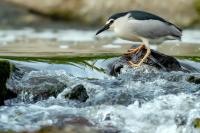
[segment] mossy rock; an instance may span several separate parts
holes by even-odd
[[[7,89],[6,84],[6,83],[10,76],[12,71],[13,71],[14,66],[8,61],[2,60],[0,60],[0,105],[4,105],[4,100],[9,99],[17,96],[14,93]]]
[[[193,122],[194,128],[200,128],[200,118],[195,118],[197,119],[193,119],[195,120]]]

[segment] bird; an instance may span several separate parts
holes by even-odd
[[[136,53],[140,51],[145,48],[147,51],[143,58],[137,63],[133,63],[132,61],[128,61],[128,64],[132,66],[133,67],[138,67],[142,65],[150,55],[151,54],[151,50],[149,44],[149,42],[159,40],[163,40],[160,42],[167,40],[181,40],[182,34],[182,29],[170,22],[161,17],[149,12],[138,10],[133,10],[129,11],[117,13],[116,13],[109,17],[106,23],[102,28],[97,31],[96,36],[103,32],[107,30],[109,30],[113,31],[116,35],[118,37],[125,40],[134,41],[136,37],[137,39],[141,40],[142,44],[138,47],[129,49],[126,55],[129,54],[131,55]]]

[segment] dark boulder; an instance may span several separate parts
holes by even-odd
[[[187,78],[187,81],[191,83],[200,84],[200,77],[191,76]]]
[[[159,52],[152,50],[151,49],[151,54],[147,59],[145,63],[144,61],[144,64],[155,67],[160,70],[165,71],[184,71],[180,64],[174,57],[168,56]],[[109,74],[115,76],[120,73],[121,68],[123,68],[125,64],[126,66],[128,61],[132,61],[134,63],[138,63],[144,56],[147,50],[145,48],[135,54],[129,55],[124,55],[121,57],[117,59],[108,66],[111,68]]]
[[[87,93],[86,88],[82,85],[78,85],[74,87],[71,91],[71,92],[66,94],[65,97],[66,98],[70,99],[71,100],[77,100],[81,102],[86,102],[86,101],[89,97]]]
[[[4,101],[8,99],[15,98],[16,96],[17,95],[10,90],[8,88],[7,90],[6,83],[10,76],[14,66],[7,61],[1,60],[0,61],[0,105],[4,105]]]

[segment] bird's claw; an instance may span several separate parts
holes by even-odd
[[[132,61],[128,61],[128,65],[131,67],[140,67],[142,65],[140,63],[138,64],[133,63]]]

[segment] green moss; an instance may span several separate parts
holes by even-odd
[[[200,57],[190,57],[186,56],[182,56],[180,57],[176,57],[179,59],[185,59],[197,62],[200,62]]]
[[[45,62],[55,64],[66,64],[71,62],[76,63],[81,63],[85,64],[85,61],[90,60],[107,59],[114,57],[116,57],[119,55],[107,54],[103,54],[99,55],[95,54],[90,54],[90,55],[74,56],[64,56],[48,57],[21,57],[5,56],[0,56],[0,58],[5,59],[21,61],[34,61]]]
[[[200,128],[200,118],[196,118],[193,122],[194,127],[196,128]]]
[[[4,100],[10,99],[16,97],[17,95],[11,91],[7,89],[6,84],[7,81],[14,69],[14,65],[9,62],[10,61],[4,60],[0,60],[0,105],[4,105]]]

